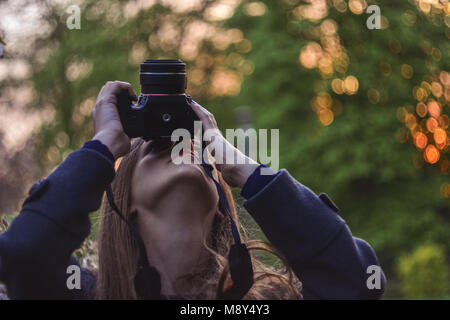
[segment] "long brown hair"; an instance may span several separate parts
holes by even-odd
[[[99,260],[97,276],[96,299],[136,299],[136,292],[134,286],[134,278],[136,273],[139,256],[138,245],[128,226],[114,213],[109,203],[105,199],[102,209],[98,239]],[[197,267],[197,272],[182,278],[189,283],[190,292],[182,292],[178,295],[188,299],[220,299],[222,294],[232,283],[226,258],[233,240],[230,228],[230,221],[227,215],[220,216],[216,215],[213,222],[212,229],[205,244],[206,251],[210,253],[207,262]],[[252,257],[254,273],[254,285],[243,299],[300,299],[301,283],[294,275],[287,263],[285,258],[271,246],[263,241],[254,240],[245,242]],[[131,179],[133,171],[138,159],[138,151],[143,142],[140,138],[133,143],[131,152],[123,158],[117,170],[116,176],[112,184],[112,188],[116,204],[126,218],[130,220],[131,184]],[[267,267],[254,256],[252,252],[259,250],[269,252],[277,256],[284,263],[284,270],[277,270]],[[240,226],[234,201],[230,188],[219,173],[219,181],[225,193],[230,206],[233,219],[243,234],[243,242],[247,237],[246,231]]]

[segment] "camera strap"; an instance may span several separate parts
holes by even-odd
[[[213,168],[210,164],[204,162],[201,164],[209,178],[211,178],[215,184],[219,197],[219,208],[226,213],[230,220],[232,235],[234,240],[234,244],[230,248],[228,259],[230,273],[233,284],[224,292],[219,295],[218,299],[242,299],[252,287],[254,275],[251,258],[246,245],[242,243],[237,226],[232,216],[229,204],[224,191],[218,182],[214,179],[212,174]],[[114,202],[114,197],[110,184],[106,189],[107,198],[110,205],[114,212],[126,223],[137,242],[140,253],[137,272],[134,280],[135,290],[139,299],[150,300],[156,300],[161,299],[161,281],[160,276],[157,270],[149,265],[148,259],[144,243],[136,227],[124,217]]]
[[[214,178],[212,174],[213,168],[210,164],[203,162],[202,165],[205,171],[215,184],[219,197],[219,208],[223,211],[225,211],[230,220],[232,234],[234,239],[234,244],[231,246],[228,258],[230,273],[233,284],[230,288],[221,294],[220,299],[240,299],[244,297],[253,285],[253,269],[250,255],[245,244],[242,243],[237,226],[231,214],[231,211],[224,190]]]

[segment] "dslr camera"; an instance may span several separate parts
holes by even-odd
[[[187,129],[193,137],[194,133],[194,121],[199,119],[190,106],[191,101],[191,97],[184,92],[187,86],[186,73],[186,65],[180,60],[146,60],[140,66],[140,77],[141,93],[136,104],[132,104],[131,97],[127,91],[123,91],[119,93],[117,106],[121,122],[125,132],[130,138],[141,137],[145,140],[170,140],[172,133],[175,129],[182,128]]]

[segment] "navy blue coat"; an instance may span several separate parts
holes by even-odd
[[[90,233],[89,213],[99,208],[105,188],[111,183],[115,175],[113,161],[103,153],[93,149],[83,148],[72,153],[50,176],[34,185],[19,214],[5,233],[0,236],[0,280],[6,285],[9,297],[13,299],[36,298],[43,299],[91,299],[96,279],[90,271],[82,269],[82,290],[69,290],[66,285],[67,277],[66,270],[68,265],[79,263],[71,256]],[[369,289],[367,285],[368,273],[367,268],[372,265],[379,265],[376,255],[368,243],[363,240],[353,237],[345,222],[337,213],[338,209],[325,194],[317,195],[294,179],[286,170],[282,170],[269,179],[261,178],[255,173],[249,178],[242,194],[248,198],[244,206],[261,228],[271,243],[284,254],[296,274],[303,283],[303,295],[305,299],[376,299],[382,297],[386,279],[381,271],[381,289]]]

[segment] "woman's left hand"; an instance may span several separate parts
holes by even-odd
[[[223,147],[221,152],[216,152],[213,156],[216,162],[216,166],[221,173],[225,181],[232,187],[243,187],[248,178],[259,165],[258,163],[244,154],[225,139],[218,128],[214,115],[193,100],[191,106],[194,111],[202,122],[204,131],[208,131],[208,134],[211,138],[211,143],[213,140],[216,146],[221,144]],[[226,159],[227,154],[233,155],[232,159]]]
[[[95,105],[92,111],[94,126],[94,136],[93,140],[98,140],[108,147],[114,158],[116,159],[128,153],[130,149],[130,139],[125,133],[122,126],[117,108],[117,96],[122,90],[126,90],[135,101],[137,98],[132,88],[131,84],[119,81],[108,81],[102,88],[99,94]]]

